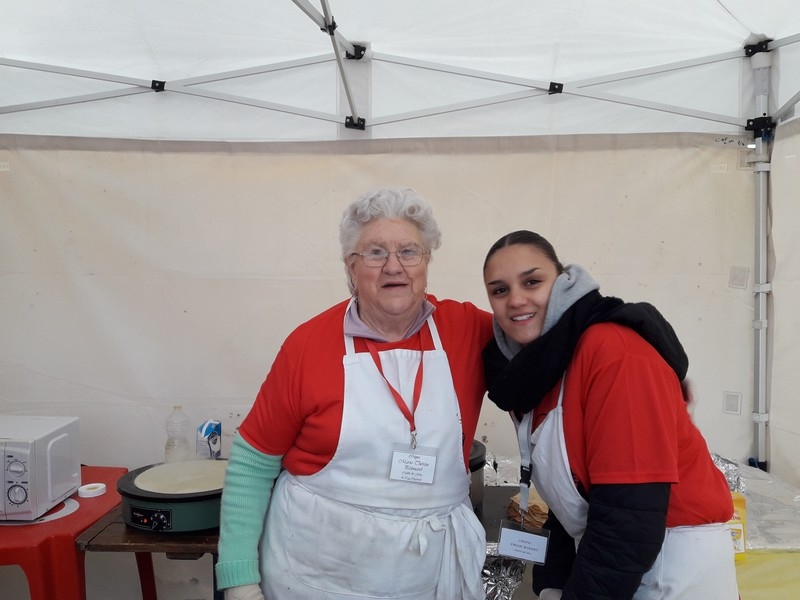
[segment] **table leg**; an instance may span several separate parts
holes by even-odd
[[[30,562],[19,562],[27,579],[30,596],[32,600],[46,600],[53,597],[55,593],[54,586],[54,582],[44,565],[40,562],[36,561]]]
[[[82,553],[70,552],[65,548],[60,548],[60,544],[54,542],[45,548],[46,552],[25,555],[21,555],[18,563],[26,576],[31,600],[85,600],[85,580],[83,576],[84,562]]]
[[[151,553],[147,552],[136,552],[135,554],[141,589],[143,600],[157,600],[157,594]]]

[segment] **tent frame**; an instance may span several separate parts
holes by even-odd
[[[606,93],[590,89],[596,85],[627,80],[700,65],[741,58],[742,52],[731,52],[689,61],[681,61],[650,68],[628,71],[569,83],[547,82],[411,59],[380,53],[371,54],[371,60],[401,65],[518,86],[523,90],[489,96],[465,102],[454,103],[374,118],[368,122],[359,115],[338,44],[334,43],[334,57],[322,55],[169,81],[139,79],[99,72],[67,68],[62,66],[0,58],[0,65],[91,79],[132,86],[122,89],[5,106],[0,106],[0,114],[12,113],[101,100],[144,93],[166,91],[234,103],[352,126],[349,121],[362,122],[358,129],[472,109],[559,93],[669,113],[737,126],[743,128],[747,125],[747,120],[740,117],[705,111]],[[329,113],[200,88],[202,84],[303,67],[332,61],[337,61],[339,74],[352,114],[344,118],[340,114]],[[345,46],[350,48],[345,57],[360,60],[367,55],[364,46],[347,42]],[[800,102],[800,92],[794,102]],[[330,38],[338,40],[334,33]]]
[[[346,127],[364,130],[370,127],[529,99],[558,93],[641,108],[731,125],[745,129],[751,124],[749,120],[739,117],[602,92],[593,88],[598,85],[611,83],[761,54],[783,46],[800,42],[800,35],[789,36],[781,40],[765,40],[737,51],[568,82],[547,82],[379,53],[368,53],[366,44],[353,43],[339,33],[327,0],[322,1],[324,15],[306,0],[292,0],[331,40],[333,55],[328,54],[169,81],[149,80],[47,64],[0,58],[0,65],[122,84],[127,88],[12,105],[0,106],[0,114],[13,113],[108,99],[150,92],[172,92],[243,105],[341,124]],[[518,91],[488,96],[469,101],[430,107],[424,109],[372,118],[368,121],[360,115],[342,54],[348,60],[362,60],[369,55],[369,60],[475,78],[520,87]],[[337,70],[351,113],[346,116],[201,88],[202,84],[309,66],[333,61],[337,62]],[[800,91],[774,114],[777,122],[791,117],[800,98]]]

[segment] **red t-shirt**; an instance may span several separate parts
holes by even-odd
[[[344,301],[299,326],[285,340],[248,414],[240,425],[239,432],[248,443],[258,450],[271,455],[283,455],[283,466],[293,475],[309,475],[317,472],[328,463],[337,448],[342,417],[344,384],[343,357],[345,353],[343,322],[348,301]],[[485,387],[481,358],[481,351],[492,335],[491,315],[469,303],[441,300],[428,296],[428,300],[436,307],[433,318],[449,362],[455,390],[461,411],[465,464],[468,468],[470,451],[478,420]],[[404,341],[390,343],[375,343],[378,351],[401,348],[430,350],[434,348],[426,324],[419,332]],[[355,352],[368,352],[364,338],[355,338]]]
[[[690,418],[677,376],[652,346],[631,329],[613,323],[601,323],[588,328],[580,339],[566,373],[563,404],[564,425],[567,453],[573,475],[588,492],[594,484],[667,482],[672,484],[667,519],[667,527],[725,522],[731,518],[733,509],[730,491],[724,476],[715,465],[702,435]],[[557,403],[560,383],[545,398],[535,413],[535,427]]]

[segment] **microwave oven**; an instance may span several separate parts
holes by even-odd
[[[79,419],[75,417],[0,415],[0,455],[2,459],[2,496],[0,500],[0,520],[35,520],[77,491],[81,483],[79,452]]]

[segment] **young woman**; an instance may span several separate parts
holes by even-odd
[[[530,231],[517,231],[504,236],[490,248],[484,266],[484,282],[494,314],[495,337],[483,351],[490,400],[511,413],[518,430],[523,466],[530,465],[531,481],[551,510],[545,527],[551,531],[545,564],[533,567],[533,589],[543,599],[694,599],[737,600],[732,538],[725,524],[733,512],[731,495],[723,474],[715,466],[702,435],[689,418],[681,384],[689,364],[674,331],[653,306],[644,303],[632,304],[599,294],[599,286],[579,265],[562,266],[548,240]]]

